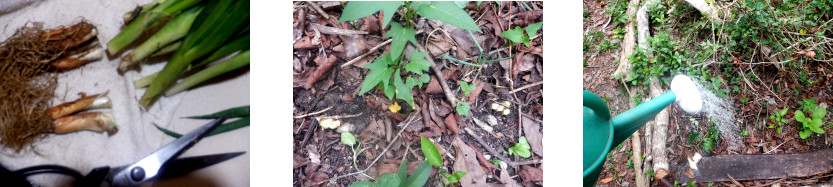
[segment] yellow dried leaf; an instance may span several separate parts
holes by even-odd
[[[391,112],[396,113],[402,108],[396,103],[398,102],[393,102],[393,104],[391,104],[388,108]]]

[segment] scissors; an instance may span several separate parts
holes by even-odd
[[[183,175],[244,154],[246,152],[238,152],[207,155],[183,158],[176,158],[199,141],[227,119],[227,117],[223,117],[210,122],[200,127],[164,146],[151,154],[136,162],[128,165],[114,167],[106,166],[94,168],[89,174],[83,175],[76,170],[64,166],[56,165],[39,165],[12,171],[0,166],[0,181],[11,186],[33,186],[26,178],[30,176],[40,174],[59,174],[68,175],[76,179],[75,186],[100,186],[105,183],[111,186],[136,186],[153,180],[169,178]]]

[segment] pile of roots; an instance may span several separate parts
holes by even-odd
[[[51,106],[57,84],[57,71],[66,67],[55,65],[68,63],[75,67],[84,63],[78,60],[79,48],[98,45],[94,38],[97,33],[96,28],[85,20],[72,26],[53,30],[43,30],[39,25],[25,26],[17,30],[13,36],[0,43],[0,147],[9,148],[19,151],[53,130],[53,119],[45,112]]]

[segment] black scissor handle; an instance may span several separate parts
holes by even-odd
[[[111,167],[101,167],[93,169],[87,176],[83,175],[76,170],[64,166],[56,165],[40,165],[25,168],[11,172],[7,177],[0,177],[0,179],[11,182],[12,186],[33,186],[27,179],[30,176],[49,173],[52,174],[62,174],[75,178],[75,186],[87,187],[88,186],[100,186]]]

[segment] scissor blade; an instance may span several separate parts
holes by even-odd
[[[161,148],[155,152],[145,157],[134,164],[127,167],[116,174],[112,181],[114,186],[135,186],[149,180],[156,178],[161,168],[168,162],[177,157],[196,143],[208,134],[220,124],[221,124],[228,118],[224,117],[210,122],[186,134]]]
[[[235,152],[231,153],[228,153],[198,156],[183,158],[179,158],[171,161],[167,163],[164,167],[160,169],[160,172],[158,176],[160,180],[161,179],[176,177],[181,176],[200,169],[211,166],[218,163],[231,159],[246,153],[247,152]]]

